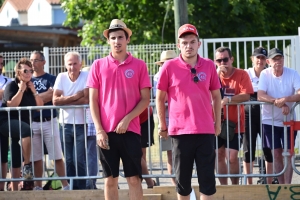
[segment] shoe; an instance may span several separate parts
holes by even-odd
[[[64,187],[63,186],[62,190],[70,190],[70,186],[68,185]]]
[[[23,175],[24,179],[28,180],[33,179],[33,175],[31,163],[29,164],[27,164],[23,166]]]
[[[38,186],[36,186],[32,189],[35,190],[43,190],[43,188]]]

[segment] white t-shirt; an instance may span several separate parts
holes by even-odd
[[[85,89],[86,87],[86,83],[88,75],[88,71],[81,71],[79,76],[75,82],[72,82],[69,77],[67,72],[60,73],[57,77],[54,86],[54,90],[56,89],[61,90],[63,91],[62,95],[65,96],[70,96],[77,93],[77,92]],[[75,123],[76,124],[84,124],[85,120],[84,117],[84,109],[82,108],[71,109],[73,108],[69,109],[60,109],[59,120],[60,123],[71,124]]]
[[[250,78],[253,88],[254,92],[257,92],[258,88],[259,79],[256,75],[253,67],[251,68],[245,69],[245,70],[248,74]]]
[[[276,98],[280,98],[290,96],[294,94],[300,87],[300,78],[299,74],[295,70],[285,67],[283,69],[283,74],[279,77],[277,77],[273,74],[271,66],[270,68],[266,69],[261,72],[259,82],[258,89],[266,92],[270,96]],[[272,119],[274,119],[274,125],[276,126],[283,127],[284,116],[282,113],[282,109],[272,105],[262,105],[262,123],[265,124],[272,125]],[[295,102],[287,102],[287,104],[290,109]],[[290,119],[290,113],[287,117],[288,122]],[[274,106],[274,116],[273,118],[272,111]]]
[[[10,82],[12,81],[9,77],[3,76],[1,73],[0,78],[0,89],[5,90],[6,85]],[[2,98],[1,96],[0,105],[1,107],[2,104]]]

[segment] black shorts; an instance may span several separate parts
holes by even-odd
[[[106,134],[108,135],[110,150],[99,148],[100,161],[103,169],[103,176],[106,177],[112,176],[114,178],[119,176],[119,171],[120,159],[122,159],[124,173],[126,177],[138,176],[142,179],[142,172],[141,163],[142,153],[140,139],[140,135],[132,132],[127,132],[123,134],[118,134],[114,132],[110,132]]]
[[[187,134],[185,135],[171,136],[172,140],[172,153],[174,170],[176,177],[176,187],[177,193],[183,196],[186,196],[190,194],[192,190],[191,185],[191,180],[194,162],[196,163],[198,179],[199,187],[200,192],[206,195],[213,195],[216,191],[216,186],[214,170],[215,164],[215,138],[214,134]]]
[[[240,134],[240,136],[239,138],[239,134],[235,133],[234,137],[231,142],[230,140],[229,142],[229,146],[228,148],[227,140],[223,139],[220,137],[216,137],[217,139],[217,147],[219,148],[223,146],[224,144],[225,148],[236,149],[238,152],[241,146],[242,142],[243,133]]]
[[[140,125],[141,127],[141,144],[142,148],[145,148],[153,145],[154,143],[154,138],[153,136],[154,132],[154,128],[155,124],[154,123],[153,114],[151,114],[148,123],[148,120],[144,122]],[[148,125],[150,122],[150,130]],[[150,132],[150,138],[149,137],[149,130]],[[149,142],[149,138],[150,140]]]
[[[254,162],[255,158],[256,144],[257,136],[259,133],[261,137],[262,136],[261,131],[262,133],[261,126],[261,117],[259,114],[255,114],[255,111],[251,116],[251,121],[249,121],[249,115],[250,114],[246,113],[245,122],[245,133],[243,137],[243,145],[244,157],[244,161],[247,163]],[[266,147],[267,148],[263,148],[264,156],[266,161],[269,162],[273,162],[273,159],[271,149]],[[251,134],[250,131],[250,127],[251,129]],[[260,107],[257,108],[260,109]],[[251,142],[250,140],[251,137]]]

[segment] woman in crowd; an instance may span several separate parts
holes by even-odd
[[[31,149],[31,140],[30,117],[34,115],[32,112],[30,116],[30,110],[21,110],[20,113],[21,120],[19,122],[19,111],[11,111],[8,113],[4,112],[0,112],[0,132],[2,136],[6,138],[11,137],[11,150],[12,178],[20,178],[20,170],[23,160],[24,164],[22,174],[24,179],[29,180],[33,178],[32,166],[30,161]],[[2,107],[13,107],[36,106],[42,106],[43,102],[36,91],[31,79],[33,72],[32,65],[30,61],[22,57],[15,67],[15,80],[11,82],[7,85],[3,95],[2,103]],[[8,147],[8,139],[7,144],[5,150],[4,158],[2,158],[2,163],[7,163]],[[18,182],[13,182],[12,189],[14,191],[18,190]],[[20,149],[22,146],[22,155]],[[19,143],[21,139],[21,147]]]
[[[253,170],[253,163],[255,159],[256,143],[257,135],[261,133],[261,120],[260,105],[255,105],[245,106],[245,134],[243,138],[244,156],[244,170],[245,174],[250,174]],[[250,97],[250,101],[257,101],[257,94],[259,78],[261,72],[266,66],[267,50],[262,47],[257,47],[252,54],[251,58],[253,67],[249,68],[246,70],[251,80],[254,92]],[[273,159],[271,149],[267,148],[263,148],[263,151],[266,163],[266,171],[268,175],[273,173],[272,165]],[[272,184],[272,177],[268,177],[267,182],[268,184]],[[252,184],[252,179],[251,177],[247,179],[247,184]],[[249,131],[251,126],[251,132]]]

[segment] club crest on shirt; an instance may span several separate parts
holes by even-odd
[[[125,72],[126,79],[127,78],[132,78],[134,75],[134,71],[131,69],[127,69]]]
[[[206,79],[206,74],[203,72],[201,72],[197,74],[197,75],[199,79],[199,81],[205,81]]]

